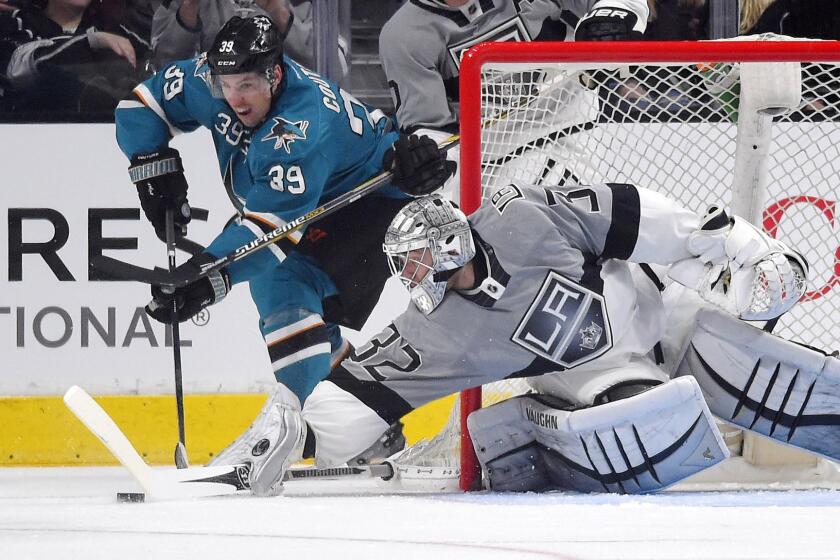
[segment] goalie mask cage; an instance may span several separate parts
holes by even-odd
[[[840,228],[836,217],[840,178],[840,47],[838,42],[793,40],[776,35],[722,41],[663,43],[484,43],[465,52],[460,66],[461,118],[461,204],[467,213],[475,210],[490,190],[513,180],[549,185],[600,182],[630,183],[664,192],[700,214],[715,201],[723,203],[803,253],[811,265],[809,288],[801,303],[780,319],[776,333],[830,351],[840,347]],[[792,63],[801,94],[794,108],[757,112],[745,103],[747,85],[740,80],[750,63]],[[444,435],[460,444],[461,489],[475,488],[481,475],[466,429],[466,415],[482,405],[482,388],[464,391]],[[526,390],[521,380],[500,382],[484,389],[484,405]]]

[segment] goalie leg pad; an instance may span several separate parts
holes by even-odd
[[[646,493],[663,489],[728,457],[728,452],[704,401],[699,387],[693,379],[687,378],[668,382],[632,397],[598,406],[571,411],[558,409],[539,396],[522,396],[473,412],[467,419],[476,452],[492,490],[540,490],[552,488],[588,492]]]
[[[211,461],[209,465],[246,464],[250,465],[250,486],[253,494],[260,496],[273,496],[282,492],[283,475],[291,464],[301,459],[306,433],[305,424],[301,416],[299,398],[283,384],[277,384],[264,406],[249,428],[238,438]]]
[[[711,411],[721,419],[786,444],[801,448],[834,460],[840,460],[840,359],[785,340],[747,324],[717,310],[705,309],[698,314],[695,330],[676,375],[693,375],[699,382]]]

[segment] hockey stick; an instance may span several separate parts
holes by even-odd
[[[394,174],[390,171],[384,171],[354,188],[299,217],[261,236],[206,265],[197,273],[184,270],[172,272],[146,269],[102,255],[91,257],[91,265],[100,270],[116,278],[138,281],[170,289],[176,289],[190,284],[207,275],[285,238],[294,232],[328,216],[386,185]],[[444,152],[460,142],[458,135],[454,135],[439,145],[439,149]]]
[[[179,439],[174,451],[174,462],[178,469],[188,468],[189,464],[185,444],[185,418],[183,400],[183,391],[181,358],[180,329],[178,319],[178,309],[177,298],[173,297],[171,313],[171,326],[173,341],[173,355],[174,371],[175,393]],[[165,239],[167,250],[168,270],[171,274],[176,269],[176,250],[174,228],[174,209],[168,208],[165,214]]]
[[[248,476],[249,468],[244,465],[238,465],[159,470],[153,469],[147,465],[123,433],[108,415],[84,390],[77,386],[72,386],[64,396],[64,402],[76,416],[108,449],[117,460],[126,468],[140,485],[150,500],[180,499],[234,494],[241,491],[249,490]]]
[[[130,473],[143,489],[148,500],[170,500],[240,494],[250,490],[249,478],[250,466],[245,464],[204,467],[190,467],[183,469],[154,469],[147,465],[125,435],[103,409],[81,387],[73,386],[64,394],[64,402],[74,414],[107,448],[111,453]],[[309,480],[329,480],[355,478],[377,478],[388,483],[395,489],[404,489],[418,491],[444,491],[457,489],[458,467],[432,467],[401,464],[397,459],[374,465],[330,468],[305,468],[289,469],[283,477],[286,482]]]

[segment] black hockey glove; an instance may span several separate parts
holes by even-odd
[[[633,29],[637,22],[638,18],[634,12],[619,8],[597,8],[587,13],[578,23],[575,34],[575,41],[616,41],[639,40],[643,39],[643,34]]]
[[[435,142],[427,136],[407,135],[401,134],[393,146],[387,150],[383,158],[383,168],[393,172],[392,183],[405,193],[415,197],[427,195],[441,187],[457,168],[457,163],[446,160],[446,154],[440,150]]]
[[[165,216],[168,209],[173,210],[176,235],[186,235],[186,227],[191,218],[191,211],[187,199],[188,185],[183,173],[182,161],[178,151],[169,147],[163,147],[152,153],[132,157],[129,173],[131,179],[136,185],[142,209],[154,228],[158,238],[165,241]]]
[[[183,322],[191,318],[203,309],[222,300],[230,290],[230,282],[227,272],[223,269],[214,272],[186,286],[177,289],[172,293],[164,293],[160,287],[152,286],[152,299],[145,307],[146,313],[156,321],[167,324],[172,324],[172,300],[178,301],[178,322]],[[176,269],[182,271],[185,267],[192,273],[197,273],[201,270],[201,266],[212,262],[216,259],[206,253],[200,253]]]

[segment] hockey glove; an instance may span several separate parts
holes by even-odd
[[[634,12],[619,8],[597,8],[587,13],[578,23],[575,33],[575,41],[617,41],[640,40],[644,37],[640,31],[634,30],[638,17]]]
[[[177,289],[173,292],[167,294],[158,286],[152,286],[152,299],[145,307],[146,313],[156,321],[167,324],[172,324],[172,301],[177,301],[178,307],[177,322],[183,322],[191,318],[203,309],[222,300],[230,290],[230,282],[227,272],[223,269],[215,271],[191,284]],[[200,253],[176,269],[180,271],[186,268],[192,274],[197,274],[203,265],[213,262],[215,258],[206,253]]]
[[[401,134],[393,146],[387,150],[383,158],[383,168],[393,172],[392,183],[405,193],[411,196],[417,197],[429,194],[440,188],[455,171],[457,167],[456,163],[446,159],[446,154],[440,150],[435,142],[427,136],[407,135]]]
[[[808,272],[807,260],[780,241],[776,240],[739,217],[730,218],[722,208],[712,205],[700,223],[700,228],[689,235],[686,249],[697,256],[674,264],[668,272],[671,278],[695,290],[706,300],[745,320],[768,320],[779,316],[789,310],[804,294]]]
[[[165,216],[168,209],[173,209],[176,234],[186,235],[186,227],[191,218],[191,211],[187,199],[188,185],[183,173],[182,160],[177,150],[169,147],[163,147],[152,153],[139,155],[132,158],[129,173],[131,180],[136,185],[142,209],[154,228],[158,238],[165,241]]]

